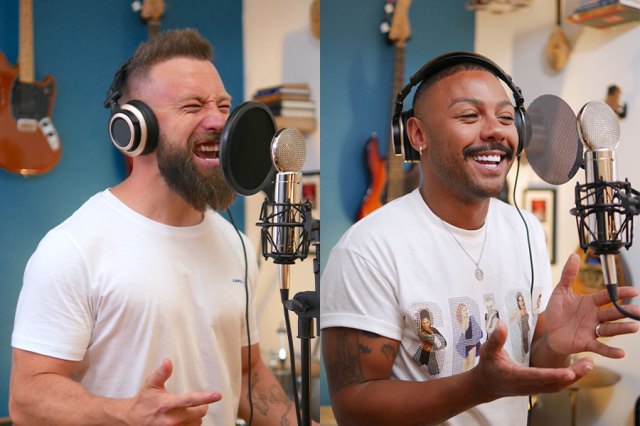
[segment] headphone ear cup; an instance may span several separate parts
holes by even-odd
[[[156,116],[151,108],[144,102],[137,100],[133,100],[128,103],[138,109],[140,113],[144,118],[144,122],[146,125],[146,138],[144,142],[144,147],[140,155],[145,155],[154,151],[158,143],[159,133],[159,127]]]
[[[402,110],[400,105],[400,110],[393,115],[391,122],[391,137],[395,155],[400,155],[403,151],[404,129],[402,121]]]
[[[404,161],[407,162],[415,163],[420,161],[420,156],[419,152],[414,149],[411,143],[407,130],[407,122],[409,118],[413,117],[414,113],[413,109],[409,109],[411,110],[406,111],[401,114],[402,121],[403,137],[403,153]]]
[[[157,144],[159,129],[155,115],[149,106],[141,101],[133,100],[121,105],[117,106],[113,108],[109,122],[109,133],[112,143],[124,154],[131,157],[148,154],[154,151]]]
[[[526,112],[522,106],[515,108],[514,123],[516,127],[518,138],[518,143],[516,151],[516,156],[520,156],[524,149],[529,144],[531,137],[531,126]]]

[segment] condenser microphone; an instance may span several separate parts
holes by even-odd
[[[613,209],[607,209],[606,206],[614,206],[616,199],[616,190],[608,184],[618,181],[615,155],[620,137],[620,128],[616,114],[608,105],[602,102],[590,102],[583,106],[578,115],[578,132],[585,147],[584,160],[586,182],[593,189],[587,192],[587,205],[594,207],[593,211],[587,216],[588,228],[592,231],[587,234],[588,245],[593,248],[595,254],[600,256],[605,285],[617,285],[618,281],[615,256],[623,244],[618,236],[621,222],[619,210]]]
[[[622,247],[629,248],[632,243],[633,216],[637,213],[638,192],[632,189],[628,181],[622,182],[618,181],[615,153],[620,137],[620,129],[617,114],[604,102],[589,102],[582,107],[577,117],[579,136],[585,147],[584,162],[586,181],[585,185],[576,184],[576,208],[570,211],[577,217],[580,244],[583,249],[591,248],[595,255],[599,256],[605,285],[611,301],[622,314],[639,321],[639,316],[626,311],[618,302],[617,287],[619,283],[616,265],[616,256]]]
[[[295,260],[294,254],[299,250],[300,236],[298,231],[303,220],[302,213],[295,206],[301,203],[301,181],[302,175],[301,171],[306,158],[306,145],[304,137],[299,130],[288,128],[284,128],[276,133],[271,142],[271,159],[274,166],[277,171],[275,179],[273,217],[274,227],[273,231],[274,251],[280,255],[274,256],[274,263],[279,264],[280,284],[280,290],[289,290],[289,267]]]

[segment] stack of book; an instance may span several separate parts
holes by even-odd
[[[628,22],[640,20],[640,0],[592,0],[588,1],[584,1],[575,9],[573,13],[566,18],[568,22],[581,24],[597,28],[604,28]]]
[[[585,11],[602,7],[610,4],[617,3],[619,0],[581,0],[580,5],[575,8],[574,13],[580,13]]]
[[[278,128],[292,127],[304,132],[309,132],[314,130],[316,125],[315,114],[315,106],[313,101],[310,96],[311,93],[309,85],[305,83],[286,83],[284,84],[258,89],[254,95],[254,100],[263,103],[270,109],[274,116]]]

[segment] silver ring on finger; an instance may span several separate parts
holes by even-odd
[[[598,323],[595,328],[595,334],[597,338],[602,337],[602,335],[600,333],[600,329],[603,323]]]

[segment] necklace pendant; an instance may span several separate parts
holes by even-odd
[[[475,276],[478,281],[482,281],[484,277],[484,274],[482,270],[478,267],[476,267],[475,272]]]

